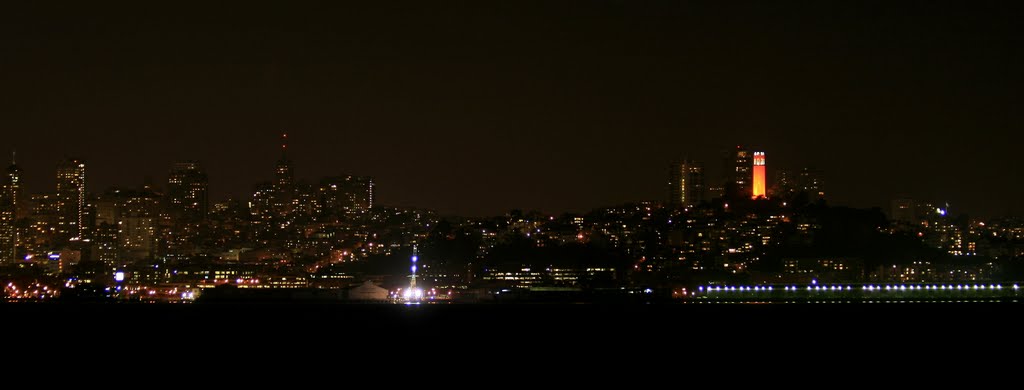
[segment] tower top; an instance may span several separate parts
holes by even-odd
[[[12,158],[11,163],[7,169],[7,174],[10,175],[15,175],[20,173],[21,171],[19,167],[17,166],[16,161],[16,152],[12,152]]]
[[[282,160],[287,160],[288,137],[288,133],[282,133],[281,138],[281,144]]]

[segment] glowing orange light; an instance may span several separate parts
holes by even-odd
[[[753,191],[752,196],[753,198],[766,197],[766,160],[764,152],[754,152],[753,165]]]

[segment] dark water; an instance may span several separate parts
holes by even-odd
[[[224,337],[235,340],[254,338],[270,340],[292,334],[304,339],[331,338],[338,336],[359,336],[361,341],[391,342],[397,340],[447,340],[478,336],[526,340],[533,338],[560,338],[570,341],[591,336],[607,336],[606,342],[614,343],[638,340],[669,342],[716,337],[771,341],[807,337],[825,337],[838,340],[896,336],[909,333],[926,336],[982,331],[991,336],[1006,332],[1019,335],[1023,329],[1024,305],[1012,303],[927,303],[911,304],[890,303],[886,304],[652,304],[648,305],[544,304],[436,305],[270,304],[0,304],[1,327],[6,331],[31,330],[35,332],[76,333],[79,338],[158,335],[165,338]]]
[[[145,304],[62,304],[0,304],[0,353],[41,373],[19,370],[3,371],[38,379],[73,369],[89,378],[99,376],[127,385],[175,382],[180,387],[196,387],[218,377],[227,387],[240,383],[258,386],[272,378],[290,388],[306,378],[317,386],[370,381],[380,387],[409,383],[414,389],[439,384],[548,384],[555,377],[571,388],[626,383],[628,388],[707,383],[720,387],[774,383],[832,385],[857,381],[866,385],[891,382],[894,375],[913,382],[1016,373],[1020,354],[1024,332],[1024,305],[1011,303],[827,304],[671,304],[629,305],[510,304],[462,305],[240,304],[149,305]]]
[[[407,377],[390,371],[420,373],[410,378],[468,378],[481,373],[503,377],[529,372],[546,373],[601,384],[606,376],[652,375],[673,380],[682,372],[725,380],[720,371],[756,368],[782,380],[802,381],[838,371],[861,377],[878,374],[877,381],[885,381],[895,368],[919,370],[951,365],[957,370],[984,369],[990,364],[1013,362],[1022,347],[1024,305],[1009,303],[931,304],[652,304],[648,305],[546,304],[435,305],[416,306],[333,304],[208,304],[178,305],[64,304],[0,304],[0,331],[3,350],[24,361],[48,362],[38,368],[53,368],[56,361],[86,371],[141,376],[147,380],[197,371],[248,379],[270,373],[290,378],[297,373],[326,377],[358,375],[386,383]],[[268,373],[252,367],[271,367]]]

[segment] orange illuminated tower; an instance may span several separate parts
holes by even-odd
[[[752,198],[766,197],[766,160],[764,152],[754,152],[753,165],[753,185]]]

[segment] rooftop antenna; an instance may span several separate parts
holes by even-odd
[[[287,133],[282,133],[281,138],[281,140],[282,160],[287,160],[288,135]]]

